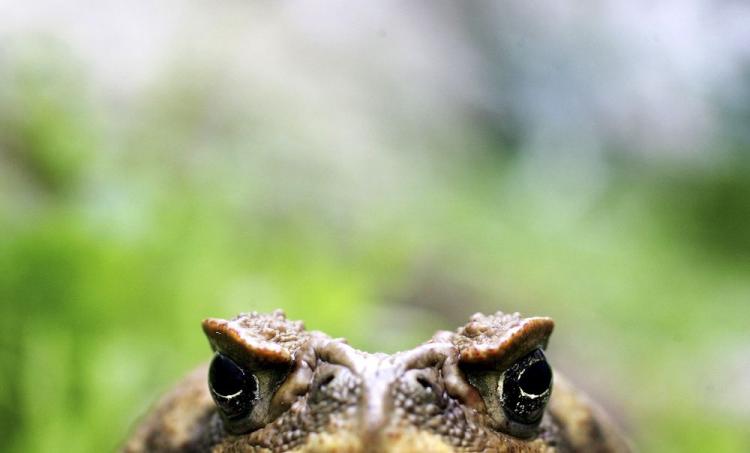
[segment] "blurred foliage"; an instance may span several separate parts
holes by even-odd
[[[217,74],[202,74],[188,80],[170,74],[126,114],[112,112],[99,101],[73,63],[43,56],[0,78],[5,100],[0,108],[0,373],[0,433],[5,451],[106,451],[115,448],[154,399],[183,373],[209,356],[197,323],[206,316],[230,316],[241,311],[282,308],[311,327],[349,338],[355,346],[393,351],[426,339],[436,328],[452,328],[473,311],[502,310],[553,315],[559,326],[552,343],[560,366],[615,413],[644,451],[748,451],[747,408],[732,407],[731,388],[746,379],[747,369],[736,375],[724,373],[747,348],[750,286],[750,164],[744,151],[725,153],[715,166],[696,166],[618,157],[606,162],[610,178],[595,190],[577,186],[577,176],[562,179],[529,168],[527,156],[493,126],[482,128],[465,155],[448,154],[437,142],[423,169],[427,176],[405,180],[394,196],[359,196],[356,175],[345,185],[326,161],[272,153],[261,135],[281,137],[297,148],[305,133],[286,130],[284,119],[216,99]],[[583,190],[586,203],[573,202]],[[386,191],[387,178],[375,189]]]

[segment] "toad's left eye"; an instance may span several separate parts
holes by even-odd
[[[542,417],[547,403],[550,397],[552,384],[552,372],[541,349],[536,349],[517,361],[506,370],[502,378],[498,383],[498,391],[502,407],[507,417],[516,422],[528,425],[538,423]]]

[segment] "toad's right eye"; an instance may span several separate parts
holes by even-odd
[[[246,417],[252,410],[258,399],[258,381],[255,375],[245,370],[227,356],[217,353],[211,363],[209,370],[209,386],[210,392],[216,404],[226,419],[231,420],[237,420]]]
[[[500,390],[502,406],[507,416],[515,422],[526,425],[538,424],[542,417],[552,389],[552,372],[541,349],[536,349],[517,361],[505,371],[504,377],[498,386]]]

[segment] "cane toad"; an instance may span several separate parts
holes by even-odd
[[[230,320],[206,319],[202,326],[214,353],[211,363],[195,371],[164,398],[136,430],[123,449],[126,453],[147,452],[374,452],[611,452],[630,451],[605,418],[551,369],[543,353],[554,325],[550,318],[523,318],[516,314],[474,315],[467,324],[453,332],[440,331],[429,341],[413,349],[395,354],[365,353],[320,332],[305,330],[301,322],[288,320],[280,310],[270,314],[247,313]]]

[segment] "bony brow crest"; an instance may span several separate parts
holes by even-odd
[[[522,318],[519,313],[507,314],[500,312],[491,315],[475,314],[471,317],[469,322],[450,336],[450,341],[459,349],[461,365],[469,366],[490,367],[498,369],[505,368],[529,352],[537,348],[545,349],[555,324],[551,318],[543,317]],[[438,333],[436,337],[442,335],[446,337],[446,333]]]
[[[278,310],[269,315],[264,315],[256,313],[244,313],[230,320],[211,318],[204,320],[202,324],[203,329],[214,351],[218,351],[231,356],[241,364],[252,367],[265,365],[290,366],[293,362],[296,353],[313,334],[305,331],[304,324],[300,321],[293,321],[287,320],[283,312]]]

